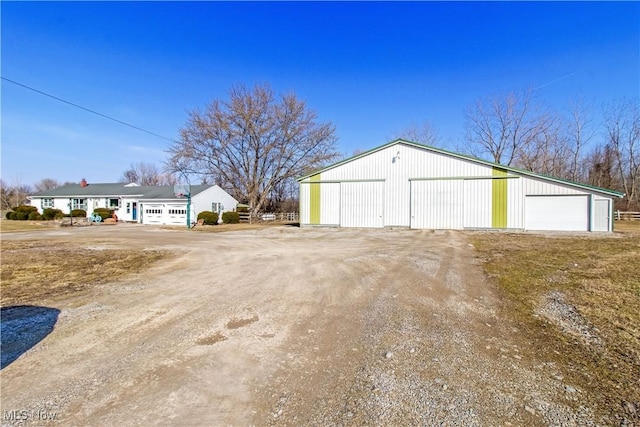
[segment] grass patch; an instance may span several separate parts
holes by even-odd
[[[622,425],[624,419],[632,424],[640,421],[640,240],[633,227],[630,232],[619,226],[625,233],[616,237],[549,237],[526,234],[507,234],[499,233],[475,234],[471,239],[484,262],[484,269],[497,283],[508,302],[507,309],[520,323],[534,346],[544,352],[544,357],[552,359],[565,371],[567,379],[582,387],[605,424]],[[566,302],[580,322],[598,337],[598,345],[583,332],[568,330],[542,313],[549,295],[563,295]]]
[[[640,221],[615,221],[614,225],[614,229],[616,233],[620,232],[620,233],[638,236],[640,236]]]
[[[50,226],[39,221],[22,221],[1,219],[0,222],[0,233],[11,232],[18,232],[40,230],[46,230],[51,229]]]
[[[112,249],[94,250],[81,245],[62,241],[4,241],[0,244],[2,268],[0,274],[2,289],[0,300],[2,306],[21,304],[38,304],[44,299],[89,289],[92,285],[118,280],[125,275],[142,271],[148,268],[155,262],[168,256],[170,252],[157,250]]]

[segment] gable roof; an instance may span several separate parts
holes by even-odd
[[[533,172],[484,160],[474,157],[415,142],[402,139],[397,139],[390,142],[346,159],[298,178],[298,182],[320,173],[330,170],[397,144],[401,144],[428,151],[492,167],[496,167],[520,175],[527,176],[573,187],[617,197],[624,197],[624,193],[612,190],[567,180]]]
[[[83,187],[79,184],[70,184],[34,194],[30,197],[100,197],[119,197],[128,196],[149,199],[178,199],[175,195],[173,186],[132,186],[122,183],[96,183]],[[214,186],[215,185],[191,185],[191,194],[192,197]]]

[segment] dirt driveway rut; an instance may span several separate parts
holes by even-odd
[[[493,287],[484,278],[463,232],[436,233],[405,230],[319,230],[282,227],[227,233],[190,233],[135,226],[108,229],[98,228],[10,235],[10,239],[66,239],[98,247],[166,248],[180,255],[142,274],[93,288],[90,292],[41,303],[61,310],[53,333],[1,371],[3,425],[16,424],[6,417],[7,411],[29,411],[29,424],[106,425],[467,425],[593,425],[590,409],[579,404],[581,391],[565,381],[554,365],[545,361],[544,349],[529,348],[525,337],[501,315],[501,308]],[[32,414],[55,414],[56,421],[40,421]]]

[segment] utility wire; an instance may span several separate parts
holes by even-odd
[[[131,124],[115,118],[109,116],[88,108],[79,105],[55,96],[31,87],[26,85],[4,77],[0,77],[0,79],[32,91],[42,95],[72,106],[118,123],[154,136],[171,142],[178,142],[173,139],[163,136],[153,132]]]

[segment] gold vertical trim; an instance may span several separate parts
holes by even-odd
[[[507,228],[507,191],[508,179],[492,179],[492,228]],[[493,177],[507,177],[507,172],[506,170],[494,167],[492,173]]]
[[[317,174],[310,177],[310,224],[320,224],[321,216],[321,184],[317,182],[314,183],[314,181],[320,181],[320,174]]]

